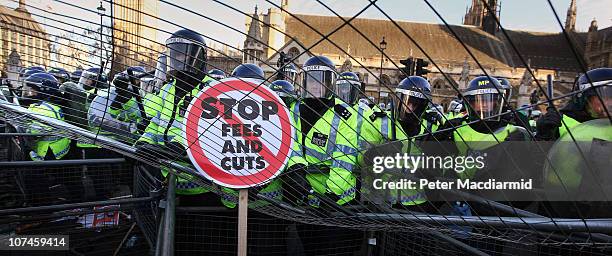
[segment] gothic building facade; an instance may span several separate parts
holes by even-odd
[[[254,50],[265,56],[259,64],[268,75],[274,74],[280,51],[293,58],[294,63],[299,66],[312,55],[324,55],[333,60],[339,70],[350,70],[357,73],[366,85],[366,94],[384,101],[402,77],[400,60],[411,57],[428,59],[431,63],[428,68],[432,71],[426,76],[434,88],[436,101],[446,103],[457,94],[455,88],[462,89],[471,78],[486,73],[490,75],[509,79],[515,89],[513,104],[520,105],[528,103],[531,92],[537,88],[536,84],[544,85],[548,74],[554,75],[556,95],[568,93],[576,75],[581,72],[585,62],[582,58],[576,59],[572,50],[573,45],[580,56],[592,56],[592,60],[609,57],[601,47],[608,49],[612,48],[609,43],[594,43],[587,46],[587,39],[593,42],[610,39],[605,30],[583,33],[569,30],[571,44],[562,33],[540,32],[517,30],[506,30],[507,38],[497,25],[500,7],[497,0],[487,1],[488,9],[480,0],[474,0],[464,16],[463,25],[451,25],[396,21],[356,18],[348,26],[339,17],[297,14],[286,12],[290,2],[283,0],[281,9],[270,8],[266,14],[257,14],[247,21],[248,32],[255,31],[245,42],[245,55]],[[575,28],[576,1],[571,1],[565,28]],[[378,46],[383,36],[388,44],[383,52]],[[252,44],[252,41],[262,41],[262,45]],[[332,33],[321,41],[322,36]]]

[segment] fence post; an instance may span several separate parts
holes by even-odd
[[[155,252],[155,256],[170,256],[174,255],[174,239],[175,217],[175,196],[176,178],[173,173],[169,173],[168,180],[169,180],[168,185],[166,198],[164,206],[164,210],[163,215],[160,220],[157,237]]]
[[[247,256],[247,231],[248,209],[248,189],[239,189],[239,197],[238,220],[238,256]]]

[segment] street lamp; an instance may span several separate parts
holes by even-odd
[[[103,50],[103,17],[106,10],[103,6],[102,3],[102,1],[100,1],[100,5],[97,8],[98,11],[100,16],[100,69],[102,70],[104,65],[104,61],[102,56]]]
[[[385,41],[385,37],[383,36],[382,40],[379,44],[379,45],[381,52],[381,61],[379,79],[379,85],[378,89],[379,95],[379,104],[380,102],[380,96],[382,88],[382,74],[383,70],[384,54],[384,50],[385,50],[387,46],[387,42]]]

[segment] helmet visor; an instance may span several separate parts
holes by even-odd
[[[484,120],[498,121],[500,118],[499,114],[501,113],[503,105],[504,99],[503,94],[493,93],[488,93],[484,94],[479,94],[469,95],[465,96],[467,103],[472,107],[469,110],[473,116],[477,116]]]
[[[297,76],[297,71],[291,68],[284,68],[283,73],[284,79],[292,83],[294,83]]]
[[[610,82],[607,84],[590,88],[593,93],[588,97],[587,102],[589,109],[589,113],[592,117],[597,118],[605,118],[609,117],[612,112],[612,81],[608,81]]]
[[[427,107],[428,103],[427,97],[422,93],[410,90],[400,89],[396,89],[396,97],[392,97],[393,105],[395,109],[395,113],[398,120],[405,120],[411,118],[419,118],[423,114]]]
[[[23,83],[22,92],[22,97],[24,98],[28,98],[32,99],[37,97],[38,95],[38,93],[36,89],[33,89],[37,87],[40,88],[41,84],[37,84],[26,82]]]
[[[141,85],[139,90],[141,95],[142,96],[143,96],[148,93],[151,93],[155,91],[155,87],[156,83],[155,79],[152,77],[143,77],[140,79],[140,83]]]
[[[157,59],[157,65],[155,68],[155,79],[153,85],[153,86],[158,88],[152,88],[152,92],[156,91],[163,86],[166,81],[166,57],[167,56],[163,55]]]
[[[79,80],[79,85],[81,85],[85,90],[89,90],[94,88],[96,86],[97,82],[98,74],[90,72],[91,71],[83,71]]]
[[[198,74],[205,70],[206,53],[206,49],[198,44],[192,43],[187,43],[191,41],[185,39],[179,38],[175,38],[176,42],[168,44],[168,51],[167,70],[168,72],[173,70],[187,72],[193,74]]]
[[[335,81],[335,73],[330,70],[312,70],[304,73],[303,82],[301,86],[303,88],[302,93],[303,98],[325,98],[330,96],[332,86]]]
[[[359,83],[357,82],[346,80],[339,80],[336,84],[336,86],[334,92],[336,96],[337,97],[348,103],[352,104],[356,103],[358,97],[359,91]]]

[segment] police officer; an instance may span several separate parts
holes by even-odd
[[[498,152],[498,155],[488,151],[497,150],[496,146],[507,141],[527,141],[531,140],[531,135],[525,128],[511,124],[508,120],[501,117],[501,112],[503,108],[504,96],[502,92],[502,88],[497,79],[492,78],[485,76],[481,76],[473,79],[468,85],[467,90],[463,93],[464,97],[464,106],[468,111],[467,116],[455,118],[447,121],[443,126],[444,129],[451,129],[450,132],[440,132],[435,135],[438,140],[450,140],[454,141],[456,151],[458,155],[466,156],[470,154],[482,154],[489,152],[488,159],[500,158],[499,162],[494,162],[500,169],[504,168],[517,167],[507,163],[507,156],[504,155],[506,151]],[[476,169],[471,169],[463,171],[459,175],[460,178],[471,178],[476,174]],[[496,168],[492,164],[486,168]]]
[[[85,101],[83,105],[85,113],[89,112],[91,103],[95,97],[99,95],[106,96],[109,92],[106,90],[109,86],[107,80],[107,76],[97,67],[93,67],[82,71],[78,84],[78,85],[85,93]],[[76,146],[81,149],[82,158],[85,159],[89,158],[90,159],[106,155],[98,150],[100,147],[87,142],[78,140]],[[88,122],[88,129],[93,132],[97,132],[99,127],[92,126]]]
[[[299,121],[295,126],[302,134],[300,145],[301,149],[291,158],[286,177],[285,187],[292,188],[288,193],[290,202],[294,200],[301,201],[303,194],[307,196],[308,204],[316,207],[320,205],[320,197],[326,197],[339,205],[345,205],[356,198],[356,176],[353,172],[357,161],[357,135],[349,119],[357,114],[353,108],[338,98],[334,97],[333,89],[337,76],[335,66],[329,58],[322,56],[313,56],[305,62],[301,76],[302,98],[294,108],[299,116]],[[303,157],[306,163],[302,160],[294,159]]]
[[[216,80],[220,80],[226,78],[226,73],[219,69],[213,69],[208,72],[208,76]]]
[[[231,74],[232,77],[241,78],[248,78],[252,79],[265,80],[265,78],[263,70],[258,66],[254,64],[250,63],[239,64],[236,68],[235,67]]]
[[[574,96],[570,102],[563,108],[557,112],[553,106],[549,106],[546,113],[539,118],[536,123],[536,139],[550,141],[555,140],[564,135],[575,126],[583,122],[600,118],[610,118],[612,100],[611,95],[612,68],[598,68],[588,71],[587,73],[580,76],[575,87],[580,93]]]
[[[167,67],[168,83],[163,86],[158,95],[158,101],[152,104],[155,112],[141,137],[136,141],[137,155],[148,158],[167,159],[179,158],[185,154],[185,141],[182,137],[182,124],[185,112],[191,100],[199,91],[202,87],[207,85],[212,79],[206,75],[206,43],[202,36],[190,30],[183,29],[175,32],[166,41],[168,63]],[[200,205],[217,201],[216,196],[205,193],[211,190],[198,185],[187,179],[177,178],[177,194],[182,196],[184,206],[192,203]],[[162,166],[162,175],[167,176],[168,170]],[[190,198],[186,195],[195,195]]]
[[[414,136],[425,133],[431,133],[433,125],[427,118],[426,110],[431,103],[431,86],[427,80],[419,76],[409,76],[401,81],[395,90],[395,94],[391,96],[393,111],[393,119],[385,115],[376,122],[376,127],[381,127],[383,142],[390,141],[396,141],[401,145],[400,152],[412,155],[420,155],[422,151],[415,142]],[[396,190],[389,190],[386,200],[389,204],[404,207],[418,207],[418,211],[423,211],[422,204],[427,201],[424,192],[420,190],[406,189]],[[392,179],[387,175],[382,175],[382,179]],[[395,133],[392,132],[395,126]],[[434,111],[439,111],[436,107]]]
[[[61,107],[61,95],[59,91],[59,83],[55,77],[45,72],[38,72],[27,77],[24,81],[23,92],[23,96],[28,98],[30,103],[28,109],[32,112],[38,115],[47,117],[61,121],[64,121],[64,114]],[[31,196],[30,204],[35,205],[53,203],[66,203],[65,201],[70,199],[70,195],[79,195],[80,193],[69,193],[68,189],[65,185],[58,182],[59,181],[54,170],[45,170],[45,172],[27,172],[24,180],[26,184],[25,188]],[[33,161],[58,160],[66,158],[70,150],[70,139],[54,135],[39,137],[30,137],[34,140],[26,142],[30,157]],[[50,134],[54,132],[51,128],[44,124],[34,121],[28,128],[28,132],[35,134]]]
[[[59,84],[55,77],[47,73],[41,72],[30,75],[24,80],[23,97],[29,99],[29,110],[37,114],[62,121],[64,120],[64,115],[59,103],[60,99]],[[70,139],[64,137],[54,136],[45,136],[34,141],[32,149],[29,153],[31,159],[36,161],[47,160],[58,160],[63,158],[68,154],[70,147]],[[31,133],[50,133],[46,126],[39,123],[34,123],[29,129]]]
[[[294,204],[307,204],[315,208],[331,208],[349,204],[357,197],[357,155],[358,151],[357,138],[353,120],[358,115],[354,108],[334,95],[334,87],[337,77],[335,66],[329,58],[322,56],[315,56],[310,58],[304,63],[300,76],[300,84],[301,100],[297,101],[293,108],[293,113],[299,116],[294,126],[300,135],[298,143],[294,143],[294,151],[291,156],[286,171],[280,176],[283,180],[283,198],[287,201]],[[317,253],[309,250],[322,251],[334,248],[352,248],[355,244],[342,240],[334,239],[334,231],[313,227],[312,231],[307,229],[302,241],[307,255]],[[362,234],[357,232],[349,232],[345,235],[357,238]],[[321,241],[318,237],[327,237],[326,241]],[[297,231],[302,231],[300,225]]]
[[[137,127],[142,118],[141,114],[136,101],[133,88],[132,87],[136,85],[131,84],[130,79],[127,73],[122,72],[116,75],[108,92],[101,91],[94,99],[91,104],[88,113],[88,119],[90,123],[90,127],[94,127],[97,133],[110,137],[122,142],[126,142],[132,144],[139,138]]]

